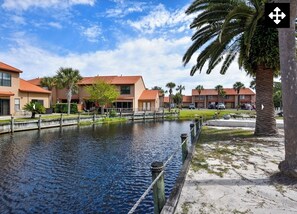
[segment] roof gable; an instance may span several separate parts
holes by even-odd
[[[144,90],[139,98],[139,100],[156,100],[158,98],[159,94],[159,90]]]
[[[2,62],[0,62],[0,70],[2,70],[18,73],[22,73],[22,71],[18,69],[6,64]]]
[[[20,86],[19,91],[27,92],[40,93],[45,93],[50,94],[51,92],[47,90],[33,84],[20,78]]]
[[[216,95],[219,93],[214,89],[203,89],[202,91],[201,89],[201,93],[200,95]],[[255,93],[249,88],[244,88],[246,89],[241,89],[239,95],[255,95]],[[223,89],[226,93],[226,95],[237,95],[237,91],[236,91],[232,88],[223,88]],[[199,95],[198,91],[199,90],[193,89],[192,90],[192,94],[193,96],[197,96]]]

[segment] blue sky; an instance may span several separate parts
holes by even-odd
[[[191,77],[189,73],[194,60],[184,67],[182,63],[182,56],[191,43],[192,32],[188,27],[194,17],[186,16],[184,12],[191,2],[186,0],[151,0],[147,1],[125,0],[0,0],[0,60],[24,71],[21,77],[25,79],[54,75],[60,67],[70,67],[80,70],[81,76],[108,75],[143,75],[146,87],[150,88],[156,85],[163,87],[169,82],[174,82],[178,85],[185,85],[186,89],[185,94],[190,95],[193,88],[200,84],[207,88],[213,88],[219,84],[230,88],[236,81],[241,81],[249,87],[250,78],[246,76],[245,71],[240,71],[237,64],[233,63],[225,76],[220,75],[217,68],[208,76],[204,71]]]

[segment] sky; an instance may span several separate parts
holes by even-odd
[[[219,74],[219,67],[215,69],[208,76],[205,72],[206,66],[201,73],[197,72],[194,76],[190,76],[190,70],[195,61],[195,56],[185,67],[182,62],[182,58],[187,49],[191,44],[191,35],[195,32],[188,27],[195,16],[186,16],[185,11],[192,1],[184,0],[45,0],[0,0],[0,61],[22,70],[21,78],[27,80],[39,77],[53,76],[60,67],[69,67],[79,70],[82,76],[110,75],[142,75],[147,88],[159,86],[165,89],[166,83],[173,82],[177,85],[183,85],[186,89],[183,93],[191,96],[191,91],[198,85],[202,85],[206,88],[213,88],[219,84],[226,88],[231,88],[235,82],[240,81],[248,87],[251,80],[244,71],[239,69],[237,62],[233,62],[225,75]]]

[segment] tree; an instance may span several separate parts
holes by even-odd
[[[44,77],[42,78],[40,83],[42,87],[46,87],[48,90],[52,91],[52,90],[56,85],[56,81],[55,77]],[[52,93],[50,96],[50,106],[52,106]]]
[[[182,98],[183,98],[182,94],[180,94],[179,92],[177,93],[173,96],[173,100],[175,104],[176,103],[178,105],[180,105],[182,102]]]
[[[56,76],[55,77],[58,89],[59,88],[66,88],[66,92],[68,107],[68,114],[70,114],[70,106],[72,95],[72,94],[76,92],[78,88],[77,85],[77,84],[82,78],[80,75],[79,70],[74,69],[70,68],[65,68],[61,67],[57,72]]]
[[[296,47],[296,42],[295,38],[296,34],[296,28],[295,21],[297,17],[297,4],[296,0],[279,0],[279,3],[290,2],[290,28],[279,28],[279,38],[280,60],[282,86],[283,108],[284,117],[284,121],[285,147],[285,160],[279,164],[279,169],[287,175],[297,177],[297,134],[296,129],[297,113],[296,109],[297,103],[297,70]]]
[[[152,90],[159,90],[160,94],[163,95],[165,94],[164,88],[163,90],[162,87],[156,86],[155,86],[150,89]]]
[[[255,130],[254,134],[268,136],[277,134],[276,123],[274,116],[274,109],[272,96],[273,94],[273,76],[279,72],[279,55],[277,30],[273,28],[269,28],[265,27],[264,12],[265,1],[261,0],[195,0],[186,11],[187,14],[198,14],[192,23],[190,28],[197,29],[192,38],[193,42],[186,52],[183,58],[184,66],[188,63],[194,53],[199,52],[196,63],[192,68],[190,74],[193,75],[197,70],[201,71],[207,61],[208,67],[205,73],[209,74],[218,64],[222,65],[219,73],[225,74],[233,60],[238,56],[238,61],[240,68],[244,68],[247,73],[255,77],[257,86],[256,91],[257,97],[256,106],[257,114]],[[264,111],[261,106],[265,106]]]
[[[235,84],[234,82],[233,89],[236,91],[237,95],[237,111],[238,111],[240,103],[240,94],[239,96],[240,90],[245,88],[244,84],[240,82],[236,82]]]
[[[45,113],[45,109],[43,105],[41,103],[37,102],[32,102],[31,100],[31,102],[26,104],[23,108],[23,110],[29,111],[33,114],[31,114],[31,118],[35,118],[35,115],[38,114]]]
[[[119,92],[114,85],[111,85],[103,81],[97,81],[96,83],[85,87],[86,92],[90,95],[89,100],[98,103],[101,107],[101,114],[105,113],[104,112],[104,106],[113,102],[117,99],[120,94],[119,93]]]
[[[169,113],[171,110],[172,96],[172,89],[175,88],[176,84],[172,82],[170,82],[166,84],[166,87],[169,88]]]
[[[199,96],[199,100],[200,100],[200,96],[203,89],[204,91],[204,87],[202,85],[198,85],[198,87],[197,85],[195,89],[198,91]],[[199,110],[199,103],[197,107],[198,107]]]
[[[181,85],[178,85],[176,89],[180,95],[181,97],[180,103],[179,101],[178,103],[180,108],[181,108],[182,102],[182,98],[183,94],[182,96],[182,91],[185,90],[185,86]]]
[[[217,85],[216,87],[215,85],[215,89],[217,92],[217,103],[219,103],[219,98],[221,95],[223,90],[223,86],[221,85]]]

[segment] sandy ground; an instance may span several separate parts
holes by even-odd
[[[275,138],[259,138],[237,139],[230,141],[224,141],[208,144],[200,144],[201,153],[196,151],[182,191],[178,205],[175,213],[191,213],[195,214],[202,213],[257,213],[262,214],[271,213],[284,214],[297,213],[297,181],[285,177],[278,173],[278,163],[284,159],[284,141],[283,136]]]

